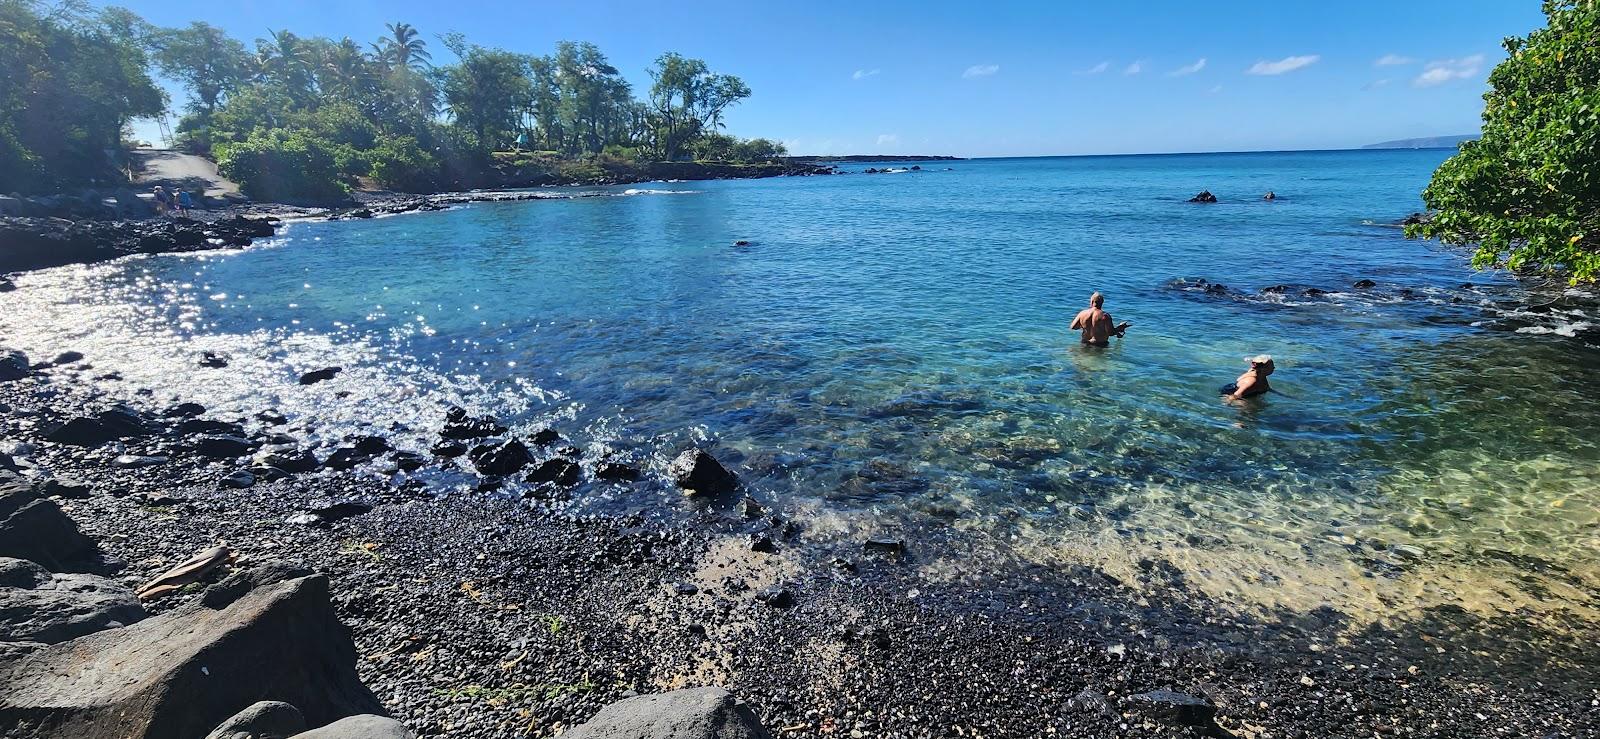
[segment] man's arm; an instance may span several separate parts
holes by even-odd
[[[1076,316],[1068,329],[1074,330],[1078,330],[1082,328],[1082,324],[1085,312],[1081,311]]]
[[[1230,399],[1240,400],[1245,398],[1248,391],[1258,382],[1258,378],[1251,376],[1243,382],[1237,384],[1235,392],[1228,396]]]

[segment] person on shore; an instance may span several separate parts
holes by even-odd
[[[1090,298],[1090,307],[1078,313],[1069,328],[1081,331],[1081,343],[1088,346],[1103,347],[1109,346],[1109,338],[1114,335],[1121,339],[1130,323],[1115,324],[1110,314],[1103,310],[1104,296],[1096,291]]]
[[[162,186],[158,185],[153,188],[154,200],[157,216],[165,216],[171,204],[167,191]]]
[[[1269,355],[1264,354],[1247,358],[1250,368],[1235,381],[1222,387],[1221,394],[1231,400],[1239,400],[1259,396],[1272,390],[1266,378],[1275,371],[1274,359]]]
[[[177,200],[180,212],[187,212],[193,208],[193,202],[191,194],[185,190],[180,190],[177,194]]]

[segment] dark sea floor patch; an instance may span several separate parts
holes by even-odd
[[[1439,607],[1415,622],[1348,633],[1346,617],[1330,610],[1243,617],[1186,588],[1181,575],[1156,562],[1142,563],[1135,583],[1088,568],[1021,566],[980,579],[930,579],[917,567],[942,545],[938,539],[912,539],[908,550],[804,547],[781,525],[765,531],[772,553],[753,551],[750,522],[736,505],[703,508],[672,525],[629,514],[574,516],[546,512],[499,497],[464,492],[436,498],[425,489],[339,473],[301,476],[240,489],[217,484],[235,468],[230,462],[180,456],[163,465],[118,469],[106,455],[46,444],[33,457],[54,475],[86,482],[95,494],[65,502],[70,514],[112,554],[128,561],[127,581],[139,582],[202,548],[224,541],[247,562],[289,558],[330,574],[339,615],[354,630],[362,677],[397,717],[428,736],[548,736],[589,718],[602,706],[626,695],[700,684],[724,684],[746,700],[779,736],[1201,736],[1202,728],[1176,725],[1133,696],[1170,688],[1215,704],[1218,726],[1239,737],[1491,736],[1591,737],[1600,723],[1595,632],[1581,624],[1546,635],[1518,620],[1488,621]],[[37,377],[0,386],[5,438],[38,444],[36,419],[84,406],[93,387],[39,381]],[[327,508],[330,501],[358,501],[351,515],[303,522],[294,515]],[[894,477],[894,470],[872,470],[865,482]]]

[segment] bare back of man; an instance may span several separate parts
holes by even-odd
[[[1086,345],[1103,347],[1108,346],[1111,335],[1121,337],[1130,324],[1125,323],[1120,325],[1115,324],[1110,314],[1103,310],[1103,297],[1097,292],[1091,296],[1091,306],[1077,314],[1070,327],[1074,330],[1081,330],[1081,342]]]

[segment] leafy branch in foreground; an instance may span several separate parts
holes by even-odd
[[[1462,144],[1461,150],[1438,168],[1422,197],[1434,214],[1430,220],[1406,227],[1407,236],[1439,239],[1446,243],[1478,245],[1473,264],[1480,268],[1503,266],[1517,272],[1556,275],[1577,283],[1600,279],[1600,40],[1600,3],[1595,0],[1545,0],[1547,26],[1526,36],[1505,39],[1504,46],[1510,56],[1489,75],[1490,91],[1486,93],[1481,140]]]

